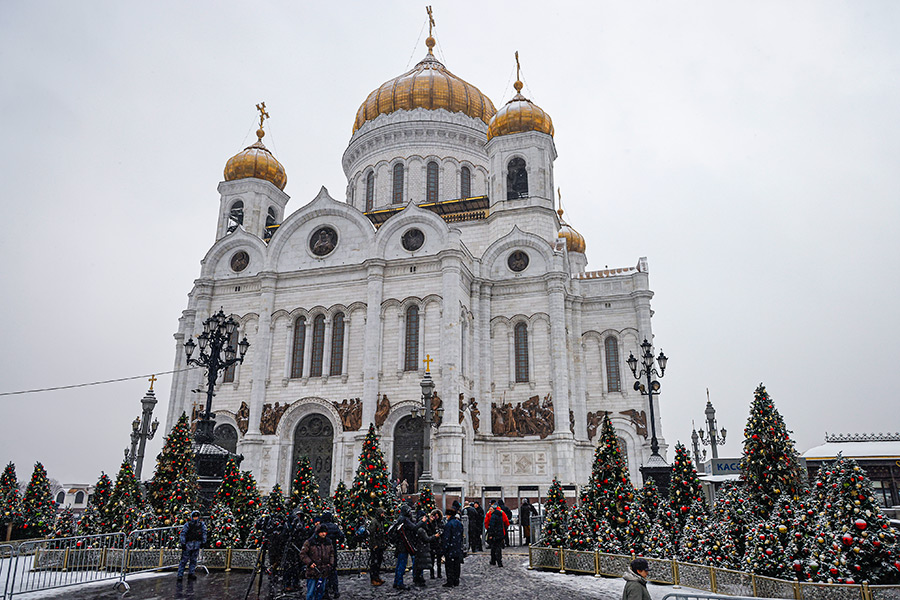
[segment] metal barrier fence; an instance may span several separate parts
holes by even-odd
[[[14,562],[14,547],[8,544],[0,544],[0,600],[6,600],[7,594],[8,583]]]
[[[527,542],[531,545],[535,545],[539,543],[544,517],[541,515],[535,515],[530,517],[530,540]]]
[[[125,533],[115,533],[44,540],[23,541],[4,561],[9,563],[3,598],[11,598],[20,594],[103,581],[115,581],[114,585],[122,591],[129,589],[123,580]]]
[[[673,560],[648,558],[650,565],[650,581],[664,584],[679,585],[707,592],[703,594],[668,594],[666,598],[697,600],[710,600],[741,598],[784,598],[794,600],[900,600],[900,585],[836,584],[805,582],[783,580],[744,572]],[[562,573],[583,573],[601,576],[620,577],[628,568],[634,556],[570,550],[532,545],[529,549],[529,569],[544,569],[557,570]]]

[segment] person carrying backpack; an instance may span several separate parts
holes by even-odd
[[[497,506],[496,502],[492,502],[491,507],[485,518],[485,526],[487,530],[487,541],[488,545],[491,549],[491,557],[490,564],[502,567],[502,549],[504,544],[506,532],[509,526],[509,520],[505,513]]]
[[[415,526],[410,519],[411,511],[409,505],[403,504],[400,508],[399,518],[392,524],[387,533],[388,540],[395,546],[396,560],[396,567],[393,588],[403,590],[410,590],[408,586],[404,585],[403,577],[407,566],[409,555],[415,556],[414,535]]]

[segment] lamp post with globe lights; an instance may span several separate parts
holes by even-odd
[[[142,415],[138,417],[132,422],[131,445],[130,451],[126,451],[126,457],[132,465],[136,478],[140,481],[147,440],[152,440],[159,426],[159,421],[155,418],[151,424],[150,421],[154,408],[157,403],[153,386],[157,379],[154,374],[150,379],[150,386],[142,401]]]
[[[645,481],[649,478],[654,480],[663,495],[668,494],[669,483],[671,476],[671,469],[663,457],[659,455],[659,445],[656,432],[654,397],[658,395],[661,386],[656,377],[660,378],[664,376],[668,358],[661,349],[658,356],[654,359],[652,344],[645,338],[641,345],[640,366],[638,359],[631,352],[626,362],[636,380],[632,389],[648,397],[649,401],[649,415],[651,431],[651,455],[646,465],[642,467],[641,471]]]
[[[444,409],[440,407],[433,409],[432,404],[435,386],[430,373],[430,364],[434,360],[427,354],[423,361],[426,365],[425,374],[420,384],[422,392],[422,404],[413,407],[411,413],[413,418],[422,418],[424,422],[423,459],[423,470],[418,482],[418,487],[420,491],[425,487],[432,487],[433,481],[433,476],[431,472],[431,442],[432,428],[437,428],[442,418]]]
[[[718,458],[718,446],[725,443],[727,431],[724,427],[719,430],[716,419],[716,412],[709,398],[709,391],[707,387],[707,404],[705,409],[706,423],[706,430],[701,429],[698,433],[700,439],[703,444],[710,446],[712,458],[714,459]]]

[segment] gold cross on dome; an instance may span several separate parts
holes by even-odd
[[[158,380],[153,373],[149,379],[150,383],[150,392],[151,390],[152,392],[154,383]]]
[[[266,111],[266,107],[265,102],[260,102],[262,103],[256,105],[257,110],[260,112],[260,128],[262,128],[265,119],[269,119],[269,115]]]
[[[426,372],[430,372],[430,364],[435,360],[430,357],[430,355],[426,355],[426,357],[423,361],[426,365]]]
[[[515,56],[517,71],[516,77],[517,81],[521,81],[520,74],[520,67],[518,51],[515,51]]]
[[[429,36],[432,36],[432,32],[434,25],[435,27],[435,22],[433,18],[432,9],[432,8],[429,4],[426,8],[426,10],[428,15],[429,23]]]

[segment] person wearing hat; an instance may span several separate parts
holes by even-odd
[[[314,535],[305,541],[300,552],[300,558],[305,568],[307,583],[307,600],[320,600],[324,597],[326,590],[326,585],[329,575],[335,570],[336,560],[336,548],[328,538],[328,529],[325,524],[318,524]]]
[[[195,572],[198,557],[201,546],[206,543],[207,535],[206,526],[200,518],[200,512],[195,510],[191,514],[191,518],[183,527],[179,535],[182,553],[177,574],[177,581],[182,581],[185,567],[189,562],[188,577],[191,580],[196,579]]]
[[[370,553],[369,558],[369,573],[371,585],[378,586],[384,584],[384,580],[380,576],[381,567],[383,560],[384,551],[387,546],[387,540],[384,523],[385,519],[385,510],[381,507],[377,507],[374,512],[368,524],[368,545]]]
[[[630,567],[623,575],[626,582],[623,593],[622,600],[652,600],[647,587],[647,579],[649,576],[649,565],[647,560],[643,558],[636,558],[631,562]]]

